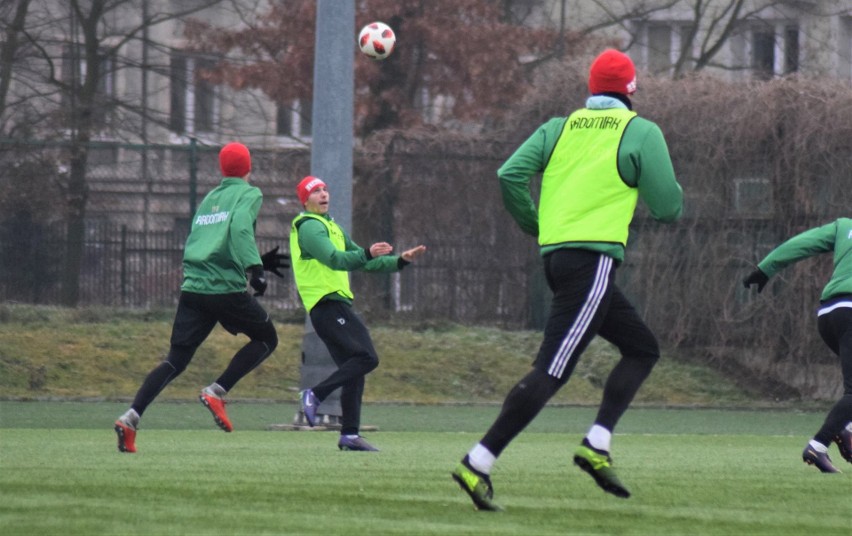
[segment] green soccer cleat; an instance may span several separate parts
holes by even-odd
[[[458,484],[469,496],[473,502],[476,509],[486,511],[503,511],[501,507],[493,502],[493,489],[489,477],[469,467],[463,459],[458,465],[452,473],[452,477]]]
[[[573,460],[575,464],[592,477],[598,485],[605,491],[621,498],[630,498],[630,493],[619,480],[612,466],[612,461],[608,454],[597,451],[583,442],[575,451]]]

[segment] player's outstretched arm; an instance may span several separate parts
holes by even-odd
[[[426,245],[420,245],[403,252],[400,256],[403,260],[410,263],[423,254],[426,250]]]

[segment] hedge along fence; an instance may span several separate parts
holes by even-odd
[[[759,297],[743,288],[740,280],[776,245],[794,234],[849,214],[852,172],[852,91],[847,84],[822,80],[790,79],[735,85],[698,77],[676,81],[640,80],[640,92],[633,98],[636,111],[659,124],[666,136],[685,199],[685,218],[670,226],[651,221],[641,203],[632,226],[626,261],[619,269],[618,281],[668,349],[735,371],[747,384],[759,383],[776,395],[832,399],[841,393],[836,357],[824,346],[816,330],[815,307],[831,270],[831,254],[805,261],[778,274]],[[520,103],[507,122],[483,136],[439,133],[383,133],[366,144],[357,164],[356,227],[361,235],[390,233],[397,244],[427,243],[433,249],[422,261],[408,291],[419,294],[418,312],[426,317],[476,321],[474,310],[502,310],[507,326],[539,326],[548,302],[534,239],[521,234],[501,204],[496,169],[541,122],[582,105],[585,98],[585,69],[567,63],[562,71],[551,72],[536,86],[543,88]],[[443,286],[453,294],[430,291]]]
[[[794,265],[775,277],[760,296],[749,294],[739,282],[765,254],[782,241],[809,228],[852,215],[852,90],[846,82],[789,78],[766,83],[732,86],[705,79],[685,80],[672,84],[672,98],[649,104],[647,114],[659,122],[668,135],[675,164],[688,195],[685,247],[683,252],[682,299],[698,307],[682,308],[659,326],[674,325],[671,342],[704,348],[706,354],[722,363],[746,367],[756,378],[780,381],[799,392],[830,399],[842,393],[837,360],[817,334],[815,309],[822,289],[831,272],[832,255],[828,254]],[[678,299],[664,282],[656,292],[665,297],[666,312]],[[652,86],[649,91],[663,93],[662,84]]]

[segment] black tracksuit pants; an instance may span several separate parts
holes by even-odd
[[[821,428],[813,438],[826,446],[831,444],[833,439],[852,419],[852,308],[846,307],[839,307],[823,314],[818,317],[818,330],[824,341],[834,353],[839,356],[843,381],[843,393],[841,397],[830,410]],[[850,296],[847,300],[852,300]]]
[[[621,358],[609,375],[604,387],[603,398],[595,422],[610,430],[614,428],[659,358],[659,349],[656,339],[634,308],[614,283],[615,263],[612,258],[595,252],[578,249],[561,249],[544,256],[545,277],[554,295],[541,346],[530,373],[518,382],[507,395],[500,414],[481,442],[493,455],[498,456],[514,437],[530,423],[550,399],[569,379],[581,355],[595,336],[599,335],[620,349]]]
[[[311,389],[321,402],[337,389],[341,388],[341,434],[358,434],[360,426],[361,408],[366,375],[378,366],[379,360],[368,330],[348,303],[337,300],[323,299],[310,310],[310,318],[316,333],[326,346],[338,369],[316,386]]]
[[[215,381],[228,392],[242,378],[266,359],[278,345],[276,330],[268,314],[253,296],[247,292],[208,295],[188,292],[181,292],[171,334],[169,355],[149,373],[136,395],[131,407],[140,415],[164,388],[185,370],[198,348],[209,335],[218,322],[231,334],[245,333],[251,340],[235,354],[226,369]]]

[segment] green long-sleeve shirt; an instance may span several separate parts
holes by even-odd
[[[625,183],[638,189],[638,194],[654,218],[663,222],[671,222],[681,218],[683,207],[683,197],[682,188],[677,182],[664,136],[656,124],[640,117],[634,117],[626,128],[618,150],[618,170]],[[533,177],[543,172],[557,142],[563,131],[567,117],[551,118],[538,128],[497,171],[505,207],[525,233],[538,237],[538,213],[530,191],[530,182]],[[624,247],[619,244],[594,242],[573,242],[546,246],[541,249],[542,254],[561,248],[581,248],[601,252],[621,261],[624,257]],[[594,96],[587,101],[587,108],[602,109],[626,106],[618,100],[603,96]]]
[[[392,272],[400,270],[406,263],[396,255],[386,255],[368,259],[368,252],[353,241],[346,231],[341,228],[344,237],[345,249],[341,250],[336,248],[329,237],[328,230],[323,223],[311,218],[306,218],[299,223],[298,240],[303,259],[314,259],[332,270],[349,272],[357,270],[371,272]],[[351,300],[336,294],[328,297],[351,303]],[[316,215],[328,219],[332,219],[327,215]]]
[[[217,187],[207,194],[197,209],[185,247],[183,263],[184,279],[181,290],[203,294],[222,294],[246,291],[246,268],[263,264],[256,246],[254,226],[262,203],[262,192],[241,178],[225,177]]]
[[[808,230],[789,239],[774,249],[758,264],[758,268],[770,278],[787,266],[809,257],[828,252],[833,252],[834,269],[830,279],[824,288],[820,300],[826,300],[839,295],[852,294],[852,219],[846,218],[839,218],[833,222],[819,227]]]

